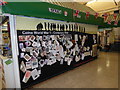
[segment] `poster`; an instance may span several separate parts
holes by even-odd
[[[78,65],[90,59],[93,59],[92,52],[93,45],[97,43],[96,35],[89,34],[77,32],[67,31],[69,32],[59,31],[49,31],[23,30],[19,30],[17,31],[18,37],[18,42],[19,54],[18,59],[19,57],[20,74],[21,86],[24,87],[29,86],[29,84],[33,83],[33,81],[37,83],[47,78],[62,72],[68,69],[73,68]]]
[[[96,44],[92,46],[92,56],[95,57],[99,54],[98,53],[97,44]]]

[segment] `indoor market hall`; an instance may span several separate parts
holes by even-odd
[[[14,90],[20,89],[21,90],[32,90],[36,89],[40,90],[49,89],[76,89],[80,90],[84,89],[89,90],[89,89],[102,90],[119,90],[119,75],[118,71],[120,52],[120,0],[109,0],[105,1],[101,0],[48,0],[22,0],[18,1],[14,0],[0,0],[0,90],[5,90],[9,89]]]

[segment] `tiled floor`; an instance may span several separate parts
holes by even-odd
[[[34,86],[31,88],[117,88],[118,86],[118,57],[120,54],[120,53],[110,52],[100,52],[98,59],[96,60],[81,66],[73,70],[69,71],[57,76],[50,79]]]

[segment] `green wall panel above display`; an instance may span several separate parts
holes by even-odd
[[[74,16],[75,13],[76,15],[76,10],[74,10],[67,8],[52,4],[44,2],[10,2],[6,3],[6,4],[2,6],[2,12],[4,13],[8,13],[14,15],[20,15],[32,17],[44,18],[49,19],[59,20],[71,22],[75,22],[88,24],[97,25],[101,27],[99,28],[110,27],[114,27],[114,23],[113,23],[110,25],[106,23],[104,23],[104,19],[100,17],[96,18],[94,17],[96,16],[89,14],[88,16],[87,13],[81,12],[78,13],[78,16]],[[115,27],[120,26],[120,21],[117,26]]]
[[[40,2],[9,2],[7,5],[3,6],[3,13],[9,13],[15,15],[21,15],[33,17],[45,18],[50,19],[69,21],[72,21],[72,9],[69,9],[55,5],[43,2],[38,3]],[[63,14],[66,12],[67,14],[68,12],[67,16]]]

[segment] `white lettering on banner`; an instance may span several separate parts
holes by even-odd
[[[54,31],[52,32],[48,31],[50,32],[43,31],[45,32],[37,31],[32,32],[28,31],[22,31],[22,34],[25,35],[30,35],[28,34],[33,35],[33,34],[36,35],[41,35],[46,34],[44,35],[53,34],[57,34],[55,35],[60,34],[68,34],[68,32],[58,32]]]
[[[53,34],[68,34],[68,32],[58,32],[54,31]]]
[[[44,34],[49,34],[49,32],[44,32]]]
[[[33,34],[33,32],[29,32],[28,30],[28,32],[24,31],[22,31],[22,34]]]
[[[57,9],[49,8],[49,12],[56,13],[57,14],[61,14],[62,12],[62,11]]]
[[[42,32],[34,31],[34,34],[44,34],[44,32]]]

